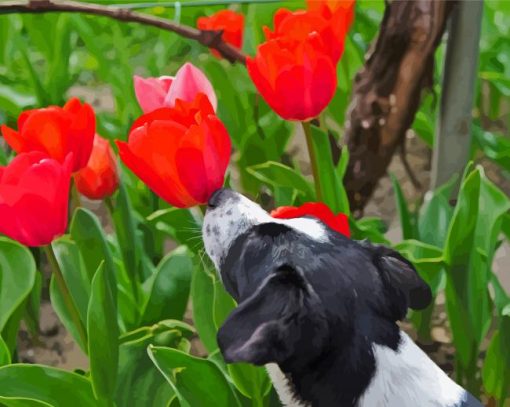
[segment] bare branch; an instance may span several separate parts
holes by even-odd
[[[28,2],[24,1],[16,1],[0,2],[0,14],[17,13],[38,13],[61,12],[71,12],[89,14],[107,17],[117,20],[127,22],[131,22],[153,26],[164,30],[173,32],[183,37],[196,41],[205,46],[216,49],[225,59],[232,63],[239,62],[244,64],[246,59],[246,55],[236,48],[224,42],[221,38],[221,31],[203,31],[187,26],[175,23],[169,20],[137,12],[127,9],[96,4],[67,1],[41,0],[29,0]]]

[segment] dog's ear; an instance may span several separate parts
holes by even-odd
[[[267,276],[255,293],[244,301],[232,312],[218,332],[218,343],[226,362],[246,362],[258,365],[262,365],[270,362],[283,363],[287,360],[296,352],[310,345],[320,347],[327,334],[327,324],[322,305],[318,297],[301,272],[290,266],[286,265],[279,267]]]
[[[432,294],[429,286],[421,278],[414,267],[410,262],[397,252],[384,246],[372,245],[365,242],[365,246],[369,246],[374,254],[373,260],[380,273],[391,307],[391,312],[394,319],[399,320],[405,318],[408,308],[419,310],[426,308],[430,303],[432,299]]]

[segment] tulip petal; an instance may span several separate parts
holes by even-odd
[[[77,98],[71,98],[66,104],[63,109],[70,113],[70,120],[67,137],[69,148],[65,153],[72,152],[74,156],[74,171],[77,171],[87,165],[92,149],[96,126],[95,115],[91,106],[85,103],[82,104]]]
[[[151,77],[147,78],[143,78],[135,75],[133,78],[136,97],[139,104],[144,113],[148,113],[159,108],[164,107],[165,98],[170,88],[174,78],[169,76],[162,76],[158,78]]]
[[[3,124],[0,128],[4,138],[9,146],[16,152],[20,152],[24,150],[25,146],[25,142],[18,132],[10,128]]]
[[[68,196],[72,163],[72,154],[67,156],[63,165],[51,158],[45,158],[44,154],[37,152],[20,154],[4,169],[0,184],[0,232],[28,246],[39,246],[49,244],[54,238],[63,234],[67,226],[68,206]]]
[[[175,105],[176,99],[181,99],[188,102],[192,102],[198,93],[204,93],[208,98],[215,111],[217,107],[217,98],[212,85],[203,72],[190,63],[186,63],[178,70],[169,92],[166,97],[164,102],[166,106],[172,107]]]

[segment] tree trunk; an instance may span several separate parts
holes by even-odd
[[[380,178],[384,176],[397,147],[405,141],[405,134],[412,124],[420,102],[422,90],[431,87],[433,82],[434,54],[444,32],[448,17],[456,2],[445,0],[412,0],[408,1],[392,1],[386,8],[379,35],[367,57],[366,63],[356,77],[346,125],[346,144],[350,154],[350,159],[345,178],[345,183],[352,210],[360,213],[372,194]]]

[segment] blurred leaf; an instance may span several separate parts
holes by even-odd
[[[351,234],[353,239],[360,240],[367,239],[374,243],[390,244],[390,242],[386,239],[384,235],[387,230],[387,228],[383,221],[379,218],[371,217],[366,217],[355,221],[351,218],[350,224],[351,230]]]
[[[36,98],[32,94],[24,93],[18,90],[12,86],[6,86],[0,85],[0,106],[2,106],[1,110],[6,112],[9,116],[13,117],[17,117],[22,111],[30,106],[36,105]]]
[[[501,315],[498,329],[493,336],[488,347],[482,371],[482,375],[484,387],[488,394],[503,402],[510,393],[510,352],[508,352],[508,345],[510,342],[510,316]]]
[[[216,279],[214,283],[214,321],[216,330],[218,330],[231,312],[235,309],[236,305],[235,301],[232,298],[227,292],[224,287],[222,283],[219,279]]]
[[[92,281],[91,292],[88,306],[87,323],[87,328],[89,340],[88,345],[92,385],[97,399],[111,400],[114,395],[117,377],[119,356],[119,331],[117,321],[117,308],[113,298],[110,280],[105,269],[104,262],[98,268]]]
[[[193,267],[193,263],[191,259],[191,254],[183,245],[170,253],[161,261],[157,268],[156,272],[144,285],[148,294],[148,299],[143,310],[141,324],[151,324],[166,319],[182,319],[188,303],[191,281]]]
[[[390,174],[392,184],[395,195],[397,210],[399,215],[402,232],[403,239],[409,239],[418,238],[414,228],[415,220],[413,216],[409,210],[407,202],[399,183],[394,174]]]
[[[9,365],[11,362],[11,357],[10,352],[7,346],[7,345],[2,338],[2,336],[0,336],[0,367],[5,365]]]
[[[5,404],[9,405],[9,399],[14,399],[20,403],[11,405],[15,406],[28,405],[38,406],[47,404],[56,407],[67,407],[71,406],[96,407],[104,406],[104,404],[95,400],[93,394],[90,382],[83,376],[48,366],[36,365],[14,364],[0,368],[0,401]],[[25,403],[24,399],[31,399],[37,401]]]
[[[187,245],[191,250],[196,251],[197,247],[201,247],[201,240],[196,241],[201,238],[201,228],[194,218],[190,210],[188,209],[170,208],[156,211],[149,216],[147,220],[153,227],[169,236],[178,243]]]
[[[495,162],[505,170],[510,171],[510,139],[504,136],[498,135],[492,132],[484,131],[478,126],[473,126],[473,133],[475,141],[487,157]]]
[[[304,195],[303,199],[307,201],[315,201],[315,195],[311,183],[297,170],[280,163],[272,161],[269,161],[262,164],[260,164],[247,168],[247,171],[261,181],[274,187],[289,187],[298,191],[299,193]]]
[[[35,264],[32,255],[28,249],[21,245],[4,237],[0,237],[0,332],[1,334],[9,319],[29,295],[34,285],[36,270]]]
[[[176,394],[182,407],[187,406],[241,406],[233,390],[228,383],[225,377],[214,363],[205,359],[201,359],[171,348],[149,346],[148,350],[149,356],[156,366],[172,387]]]
[[[210,354],[218,348],[216,340],[216,329],[214,319],[214,285],[215,277],[197,265],[193,273],[191,287],[191,293],[193,316],[194,324],[199,334],[201,340]]]
[[[423,242],[434,245],[438,247],[443,247],[450,222],[454,210],[450,203],[450,199],[456,184],[456,177],[452,177],[448,182],[438,188],[434,191],[425,194],[424,201],[419,211],[417,224],[420,238]]]

